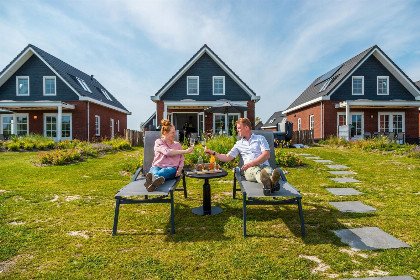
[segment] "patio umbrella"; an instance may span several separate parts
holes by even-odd
[[[250,109],[249,108],[245,106],[240,105],[231,103],[230,101],[227,101],[220,105],[214,106],[205,110],[205,112],[210,113],[220,113],[225,114],[227,115],[227,119],[229,122],[229,113],[241,113],[246,111]],[[226,126],[229,127],[229,125]]]

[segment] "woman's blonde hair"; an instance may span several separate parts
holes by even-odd
[[[166,119],[162,119],[161,122],[161,134],[164,135],[169,132],[170,132],[170,131],[173,126],[170,121],[171,120]]]

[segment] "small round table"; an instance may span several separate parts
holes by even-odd
[[[189,174],[187,172],[185,176],[192,178],[200,179],[204,179],[205,181],[203,185],[203,206],[197,207],[192,209],[192,213],[199,215],[215,215],[220,213],[223,211],[220,207],[212,206],[211,205],[211,187],[209,181],[209,179],[225,177],[228,174],[226,170],[220,169],[222,172],[209,173],[201,174],[195,174],[197,173]]]

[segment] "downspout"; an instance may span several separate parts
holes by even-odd
[[[324,137],[323,130],[324,132],[323,128],[324,124],[323,117],[323,104],[321,100],[321,139],[324,140]]]
[[[89,101],[87,101],[87,139],[88,143],[90,141],[90,137],[89,133],[90,129],[89,124]]]

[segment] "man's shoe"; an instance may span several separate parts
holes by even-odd
[[[145,181],[144,185],[146,188],[147,190],[153,182],[153,174],[150,172],[148,172],[145,177],[146,180]]]
[[[279,181],[281,177],[281,175],[278,169],[274,169],[271,176],[272,187],[272,191],[278,191],[280,190],[280,186]]]
[[[151,185],[147,188],[148,192],[152,192],[156,190],[159,187],[165,182],[165,178],[163,177],[159,177],[155,179]]]
[[[263,189],[264,195],[270,195],[271,193],[272,188],[272,184],[270,176],[267,172],[267,171],[263,169],[260,173],[260,179],[263,185]]]

